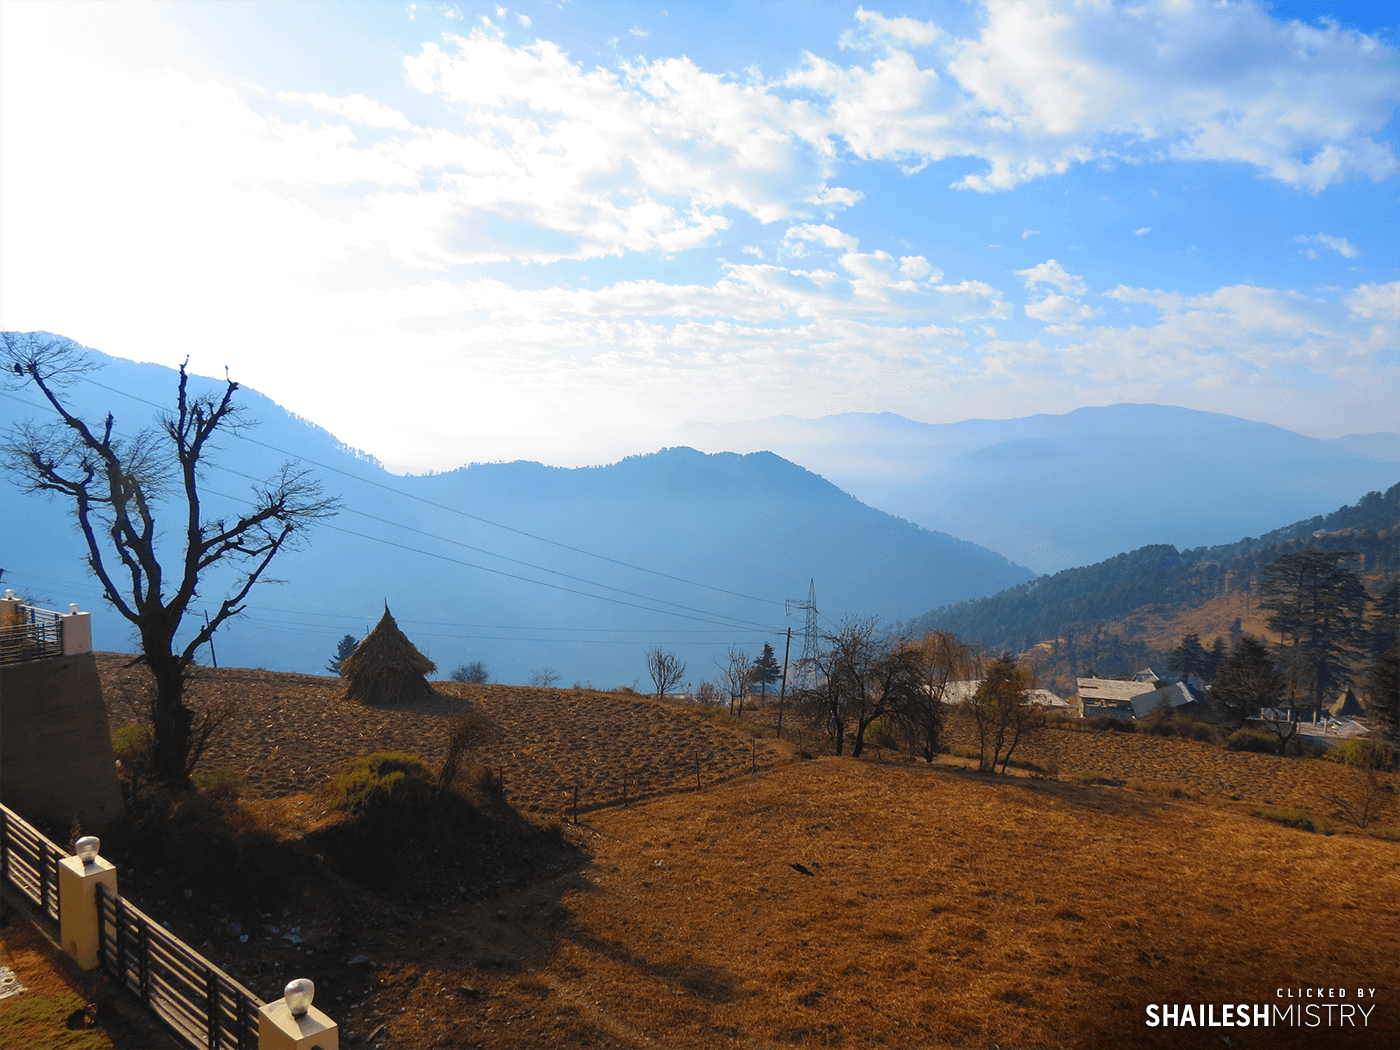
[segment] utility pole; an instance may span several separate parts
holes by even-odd
[[[777,737],[781,739],[782,722],[785,709],[785,695],[792,629],[788,626],[786,638],[784,662],[781,685],[777,729]]]
[[[209,639],[209,645],[211,653],[212,664],[215,669],[218,667],[216,654],[213,641],[212,632]],[[204,613],[204,617],[206,621],[206,627],[208,627],[209,621],[207,610]]]

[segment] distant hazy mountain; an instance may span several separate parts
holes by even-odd
[[[1290,521],[1324,513],[1368,490],[1383,490],[1400,478],[1400,437],[1390,434],[1354,435],[1331,442],[1304,437],[1280,427],[1176,407],[1122,404],[1007,420],[975,420],[943,425],[922,424],[890,413],[833,415],[811,420],[783,417],[721,425],[687,423],[668,431],[613,430],[584,435],[583,444],[604,456],[640,441],[642,447],[681,442],[706,451],[768,449],[819,474],[866,503],[929,528],[972,539],[1042,573],[1086,564],[1155,542],[1192,546],[1223,543]]]
[[[848,615],[913,616],[935,605],[993,593],[1033,575],[1000,555],[872,509],[818,476],[771,453],[706,455],[688,448],[673,448],[602,467],[566,469],[525,462],[483,465],[422,477],[398,477],[246,388],[238,396],[258,426],[225,440],[207,480],[208,512],[230,512],[252,477],[265,477],[289,457],[319,473],[347,510],[312,533],[309,549],[282,557],[272,572],[287,584],[256,591],[247,613],[216,636],[217,657],[224,664],[319,672],[342,634],[364,635],[388,602],[404,630],[447,671],[461,662],[481,659],[498,681],[520,682],[541,666],[604,687],[646,679],[644,650],[661,642],[690,662],[689,681],[715,676],[712,657],[737,642],[756,655],[766,639],[782,654],[783,630],[803,630],[802,612],[785,619],[782,600],[805,598],[814,577],[824,628]],[[5,585],[64,609],[73,600],[94,611],[98,647],[128,648],[130,628],[95,601],[98,591],[82,567],[82,545],[66,504],[20,493],[12,476],[0,477],[0,559]],[[107,367],[70,388],[71,402],[90,419],[114,412],[118,434],[137,430],[173,398],[176,374],[167,368],[107,358]],[[44,414],[6,397],[0,403],[5,419]],[[27,387],[15,396],[36,403],[38,394]]]
[[[1400,433],[1386,432],[1362,434],[1352,434],[1331,440],[1329,444],[1375,459],[1400,464]]]

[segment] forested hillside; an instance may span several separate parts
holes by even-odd
[[[1028,650],[1038,643],[1079,636],[1102,636],[1101,626],[1144,611],[1166,613],[1175,608],[1200,606],[1231,593],[1247,596],[1257,591],[1261,571],[1281,555],[1307,549],[1356,551],[1353,567],[1367,580],[1379,580],[1400,572],[1400,487],[1398,483],[1384,492],[1372,492],[1330,514],[1294,523],[1257,538],[1248,537],[1232,544],[1179,551],[1171,545],[1152,545],[1085,567],[1067,570],[1010,588],[988,598],[947,605],[897,626],[901,633],[920,634],[929,630],[944,630],[994,649]],[[1094,646],[1093,658],[1100,673],[1116,673],[1118,667],[1159,657],[1150,646],[1121,638]]]

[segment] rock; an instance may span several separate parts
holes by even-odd
[[[370,963],[370,959],[367,955],[361,954],[349,959],[346,966],[351,966],[364,965]]]

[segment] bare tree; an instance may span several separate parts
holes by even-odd
[[[25,421],[15,425],[5,448],[9,468],[22,479],[26,491],[52,493],[72,499],[77,522],[87,546],[87,564],[100,583],[107,601],[134,627],[156,687],[151,702],[153,775],[171,786],[186,787],[209,726],[194,726],[194,713],[184,702],[186,681],[196,653],[226,620],[242,611],[242,603],[280,551],[295,546],[309,526],[336,513],[339,501],[325,496],[318,480],[289,462],[270,479],[254,484],[244,512],[235,517],[203,518],[201,487],[215,436],[245,427],[233,398],[240,386],[229,379],[219,395],[190,395],[185,365],[180,366],[174,409],[160,416],[156,427],[119,437],[112,413],[96,427],[71,412],[61,393],[95,366],[83,349],[72,342],[45,335],[9,333],[0,336],[7,370],[38,389],[59,417],[48,423]],[[217,572],[234,576],[213,614],[181,650],[175,639],[192,600]],[[179,525],[168,538],[157,529],[157,511],[168,508]],[[173,546],[179,548],[178,562],[169,556]]]
[[[656,687],[657,698],[661,699],[669,689],[681,681],[687,668],[685,662],[681,661],[672,653],[657,646],[646,653],[646,662],[649,673]]]
[[[876,637],[877,619],[846,621],[837,633],[823,636],[827,646],[816,658],[816,684],[796,693],[796,705],[812,725],[825,729],[837,755],[843,754],[847,736],[851,736],[853,758],[863,754],[865,732],[875,721],[900,709],[921,688],[918,651],[896,640],[882,640]]]
[[[549,688],[560,681],[560,676],[552,667],[545,667],[532,673],[528,680],[528,686],[539,688]]]
[[[906,738],[927,763],[932,763],[942,748],[946,706],[944,700],[948,685],[955,681],[975,679],[981,675],[980,658],[976,652],[949,632],[932,632],[910,646],[919,656],[915,667],[919,688],[904,692],[895,708],[896,718]]]
[[[731,646],[722,662],[718,658],[714,661],[720,671],[720,683],[728,700],[730,714],[735,714],[736,702],[738,707],[737,715],[742,716],[744,702],[748,695],[754,678],[754,665],[744,650],[737,646]]]
[[[483,684],[489,682],[490,678],[486,665],[481,661],[473,661],[468,663],[460,665],[451,672],[449,677],[452,681],[466,683]]]

